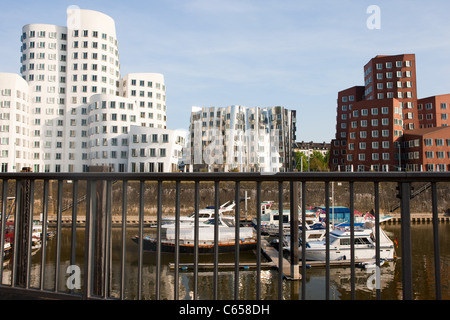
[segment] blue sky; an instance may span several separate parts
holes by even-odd
[[[122,75],[133,72],[156,72],[164,74],[167,88],[168,125],[169,129],[188,129],[191,106],[226,106],[234,104],[265,107],[281,105],[298,111],[297,141],[331,141],[335,133],[337,91],[363,84],[363,65],[378,54],[416,53],[419,98],[450,92],[450,2],[446,0],[408,1],[346,0],[342,1],[256,0],[225,0],[75,1],[23,1],[3,1],[0,13],[0,72],[19,72],[21,26],[32,23],[66,25],[66,8],[71,5],[103,12],[115,19],[119,46]],[[374,30],[367,29],[366,22],[370,15],[366,11],[371,4],[380,7],[381,28]]]

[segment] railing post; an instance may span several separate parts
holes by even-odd
[[[291,214],[290,219],[290,245],[291,251],[290,249],[291,258],[290,256],[291,264],[291,280],[300,280],[299,267],[299,254],[298,250],[299,246],[299,212],[298,208],[299,202],[299,190],[297,181],[293,181],[290,186],[291,192],[290,199],[291,197],[290,214]]]
[[[107,186],[106,181],[97,181],[96,190],[96,195],[95,208],[92,208],[93,212],[91,218],[93,219],[92,224],[95,227],[90,231],[95,233],[93,235],[94,245],[93,268],[93,295],[101,296],[104,288],[104,279],[103,275],[105,271],[104,259],[106,246],[105,241],[106,231],[105,227],[106,217],[106,198],[107,192],[106,188]],[[111,171],[110,167],[104,166],[89,166],[89,172],[109,172]]]
[[[401,241],[402,263],[402,268],[403,300],[412,300],[412,260],[411,237],[411,223],[410,206],[411,186],[410,182],[399,182],[399,197],[401,201]]]
[[[18,220],[18,237],[16,238],[18,241],[14,243],[14,248],[17,249],[17,267],[17,272],[16,285],[23,287],[27,287],[27,276],[29,260],[29,256],[28,251],[31,247],[29,242],[31,239],[30,234],[30,224],[32,224],[31,210],[32,206],[30,203],[30,196],[31,192],[30,187],[31,181],[27,179],[22,181],[24,182],[20,185],[22,197],[19,198],[20,204],[18,208],[17,216],[20,216]],[[31,168],[23,168],[22,173],[31,172]]]
[[[434,254],[435,280],[436,300],[441,300],[442,298],[441,278],[440,265],[440,255],[439,232],[438,208],[437,189],[436,182],[431,183],[432,193],[432,211],[433,217],[432,221],[433,225],[433,232]]]

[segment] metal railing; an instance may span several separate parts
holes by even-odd
[[[440,248],[439,244],[437,183],[450,182],[450,173],[278,173],[273,175],[252,173],[151,173],[115,173],[92,172],[71,174],[57,173],[20,173],[12,174],[0,173],[2,184],[1,247],[5,245],[6,237],[5,230],[9,208],[8,197],[15,196],[13,249],[11,256],[10,269],[5,270],[6,257],[1,256],[0,277],[0,294],[25,294],[38,297],[49,297],[61,299],[126,299],[126,278],[127,237],[128,187],[129,183],[139,184],[138,226],[138,253],[136,299],[142,299],[144,287],[144,248],[145,184],[149,182],[156,184],[156,252],[154,298],[161,299],[162,228],[163,210],[163,182],[175,183],[173,202],[175,210],[175,241],[173,277],[173,299],[179,299],[180,236],[181,188],[184,183],[194,184],[193,206],[195,211],[193,265],[193,299],[197,299],[199,287],[199,220],[201,183],[206,182],[213,186],[215,214],[219,213],[220,183],[225,182],[234,185],[235,214],[237,222],[241,220],[241,183],[253,182],[256,195],[256,204],[262,203],[262,184],[267,182],[278,186],[278,208],[280,213],[287,206],[285,190],[288,184],[291,228],[291,251],[292,270],[299,268],[302,283],[300,297],[306,299],[307,263],[302,263],[300,268],[296,261],[306,261],[306,232],[302,233],[300,258],[296,249],[299,244],[299,225],[305,231],[306,211],[308,200],[306,190],[309,183],[323,183],[325,188],[324,197],[327,231],[330,225],[330,183],[335,182],[349,183],[348,199],[350,204],[350,212],[354,212],[355,197],[354,184],[361,182],[372,184],[374,192],[374,210],[376,233],[376,265],[380,266],[380,244],[379,240],[380,208],[379,183],[389,182],[398,184],[398,196],[401,202],[401,240],[402,290],[403,299],[413,299],[413,294],[410,204],[412,182],[431,183],[434,249],[435,281],[436,299],[441,299]],[[74,204],[80,197],[81,184],[85,188],[86,198],[84,237],[84,255],[81,288],[62,289],[61,260],[61,246],[70,246],[70,264],[76,265],[77,222],[80,204],[71,207],[72,219],[70,245],[61,239],[64,190],[69,185]],[[111,295],[112,209],[122,211],[120,250],[120,268],[118,295]],[[49,186],[56,182],[56,205],[54,209],[57,219],[55,230],[56,237],[54,273],[50,274],[45,264],[47,257],[47,239],[50,198]],[[32,241],[32,216],[42,212],[42,247],[36,254],[40,256],[39,279],[37,287],[30,285]],[[257,239],[256,244],[256,280],[261,279],[262,262],[261,207],[257,205],[255,209]],[[211,299],[218,299],[219,252],[218,241],[219,226],[216,218],[214,224],[215,243],[213,252],[214,262]],[[234,299],[239,299],[240,263],[240,229],[235,227]],[[351,298],[355,300],[355,274],[354,215],[350,214],[351,236]],[[326,231],[325,298],[330,299],[330,232]],[[283,280],[283,252],[279,250],[277,299],[283,299]],[[122,182],[121,209],[113,208],[112,185],[116,181]],[[255,296],[257,300],[261,299],[261,283],[257,280]],[[49,277],[55,280],[52,289],[45,288]],[[283,225],[279,223],[279,239],[283,239]],[[38,210],[35,204],[37,199],[42,201]],[[7,270],[10,275],[9,281],[4,281]],[[377,289],[376,295],[380,300],[381,290]],[[298,189],[298,183],[302,183],[302,189]],[[35,198],[38,193],[41,199]]]

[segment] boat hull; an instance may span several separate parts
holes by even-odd
[[[146,251],[157,252],[157,243],[156,239],[144,238],[143,245],[143,250]],[[226,253],[235,252],[235,242],[228,242],[226,243],[219,243],[218,248],[220,253]],[[161,252],[174,253],[176,247],[173,241],[166,241],[162,240],[161,243]],[[198,249],[198,254],[214,254],[215,249],[213,244],[199,244]],[[239,251],[247,251],[252,250],[256,248],[256,241],[247,241],[239,243]],[[179,244],[179,252],[183,254],[193,254],[195,250],[194,244]],[[131,240],[138,244],[139,244],[139,238],[134,236]]]
[[[313,261],[326,261],[326,250],[321,248],[307,248],[305,256],[306,256],[306,260]],[[329,254],[330,256],[330,261],[351,260],[351,249],[342,249],[330,248]],[[355,248],[355,260],[368,260],[376,258],[376,252],[374,248]],[[394,248],[390,247],[386,247],[384,248],[380,248],[380,259],[386,260],[390,261],[394,259]],[[299,248],[299,253],[301,256],[301,248]]]

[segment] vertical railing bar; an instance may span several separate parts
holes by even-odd
[[[94,218],[92,214],[96,207],[96,184],[97,184],[95,180],[87,180],[87,186],[86,211],[85,242],[85,246],[84,273],[84,291],[83,295],[84,299],[89,299],[92,294],[92,268],[93,242],[93,220]]]
[[[1,213],[2,211],[1,220],[1,227],[2,225],[0,232],[0,244],[2,249],[2,253],[0,256],[0,285],[3,285],[3,273],[4,253],[3,255],[4,249],[5,240],[6,224],[7,201],[8,185],[8,181],[9,180],[5,179],[2,182],[2,206]]]
[[[105,235],[105,250],[104,267],[105,265],[103,279],[104,289],[103,296],[105,299],[109,298],[110,292],[111,268],[111,252],[112,248],[111,244],[112,212],[111,214],[112,205],[111,200],[112,202],[112,182],[108,179],[106,182],[106,205],[105,230],[106,228]]]
[[[406,300],[413,300],[412,287],[412,264],[411,231],[410,197],[411,193],[411,184],[408,182],[400,182],[401,211],[401,216],[402,258],[402,277],[403,299]]]
[[[379,182],[374,182],[374,188],[375,198],[374,196],[375,202],[375,226],[376,230],[375,231],[376,253],[376,298],[377,300],[381,300],[381,296],[380,283],[378,283],[378,280],[381,279],[380,270],[380,236],[381,236],[380,232],[380,228],[379,205]]]
[[[283,270],[283,229],[284,225],[283,224],[284,220],[283,207],[283,182],[279,180],[278,185],[278,190],[279,212],[279,217],[278,221],[279,225],[279,247],[278,256],[279,262],[278,269],[278,300],[283,300],[283,275],[284,277]]]
[[[157,246],[156,255],[157,253],[156,260],[156,299],[159,300],[161,299],[161,288],[160,284],[161,280],[161,235],[162,213],[162,192],[163,194],[162,186],[162,182],[160,179],[158,182],[157,215]]]
[[[256,259],[257,264],[256,279],[256,300],[261,300],[261,181],[257,181],[256,184],[256,208],[257,210],[256,215],[257,227],[257,238]]]
[[[198,277],[199,255],[199,204],[200,200],[199,193],[199,182],[197,179],[195,182],[195,199],[194,203],[195,209],[194,208],[195,213],[194,230],[194,284],[193,293],[194,295],[193,300],[197,300],[198,290]]]
[[[138,268],[137,291],[137,299],[142,301],[142,284],[143,278],[142,280],[143,266],[143,226],[144,204],[144,195],[145,191],[144,186],[144,181],[142,180],[140,181],[139,204],[139,240],[138,245],[139,243],[138,250]]]
[[[63,180],[58,180],[57,201],[57,229],[56,250],[55,273],[55,287],[54,291],[59,293],[60,273],[60,269],[61,247],[61,231],[62,209],[63,187]]]
[[[122,188],[122,224],[121,229],[122,227],[121,258],[121,265],[120,288],[120,299],[124,301],[125,281],[125,273],[126,251],[126,234],[127,228],[126,224],[127,220],[127,197],[128,181],[123,179]]]
[[[355,283],[356,279],[355,272],[355,227],[354,211],[355,213],[354,206],[354,182],[350,180],[349,184],[350,202],[350,251],[351,259],[351,299],[355,301]]]
[[[302,265],[302,300],[306,300],[306,269],[307,265],[306,260],[306,182],[302,182],[301,184],[302,204],[301,202],[302,210],[302,251],[301,255]]]
[[[77,220],[77,216],[78,212],[77,208],[78,194],[78,180],[74,180],[72,186],[72,204],[73,202],[72,209],[72,216],[71,237],[71,257],[70,261],[71,265],[75,265],[76,261],[76,240]]]
[[[33,236],[33,226],[34,196],[34,190],[35,182],[34,180],[30,180],[29,199],[29,215],[28,219],[29,223],[28,228],[28,240],[27,261],[26,283],[26,288],[29,289],[30,287],[31,261],[31,256]]]
[[[73,180],[72,189],[72,215],[71,236],[71,248],[70,265],[75,265],[76,263],[76,239],[77,221],[77,217],[78,187],[78,180]],[[74,291],[75,290],[71,289],[70,291],[73,295]]]
[[[175,254],[174,252],[175,257],[174,280],[174,296],[175,300],[179,300],[179,260],[180,252],[179,248],[180,242],[180,182],[178,179],[176,182],[175,211]]]
[[[441,282],[440,259],[440,254],[439,231],[438,208],[437,191],[437,187],[436,182],[432,182],[431,189],[432,187],[432,204],[433,226],[433,230],[434,252],[434,257],[435,279],[435,284],[436,300],[442,300],[441,286]]]
[[[219,197],[220,197],[219,181],[215,181],[214,186],[215,184],[214,207],[214,213],[215,211],[214,218],[214,261],[213,284],[213,300],[218,300],[218,275],[219,253],[219,243],[220,239],[219,232],[219,218],[220,220],[219,213],[220,201]]]
[[[43,207],[42,228],[42,232],[43,236],[42,240],[41,257],[40,283],[40,290],[43,291],[45,283],[45,267],[46,263],[47,243],[47,228],[48,210],[49,188],[49,180],[44,180],[43,191]]]
[[[16,189],[15,210],[14,231],[13,242],[13,246],[12,273],[11,278],[12,280],[11,287],[16,287],[17,279],[18,255],[19,232],[18,232],[20,224],[20,211],[22,210],[21,206],[22,192],[22,185],[24,181],[20,179],[16,179]]]
[[[326,300],[330,300],[330,215],[329,194],[329,183],[327,180],[325,183],[325,193],[326,215],[326,274],[325,285],[326,293],[325,291]]]
[[[298,186],[299,182],[297,181],[290,181],[289,185],[290,191],[290,250],[290,266],[291,278],[295,281],[299,281],[299,240],[299,229],[300,227],[299,222],[300,218],[299,211],[299,204],[298,200],[299,194]],[[292,299],[300,297],[300,292],[294,292]]]
[[[240,182],[236,180],[235,187],[235,264],[234,287],[234,299],[237,300],[239,299],[239,279],[240,257]]]

